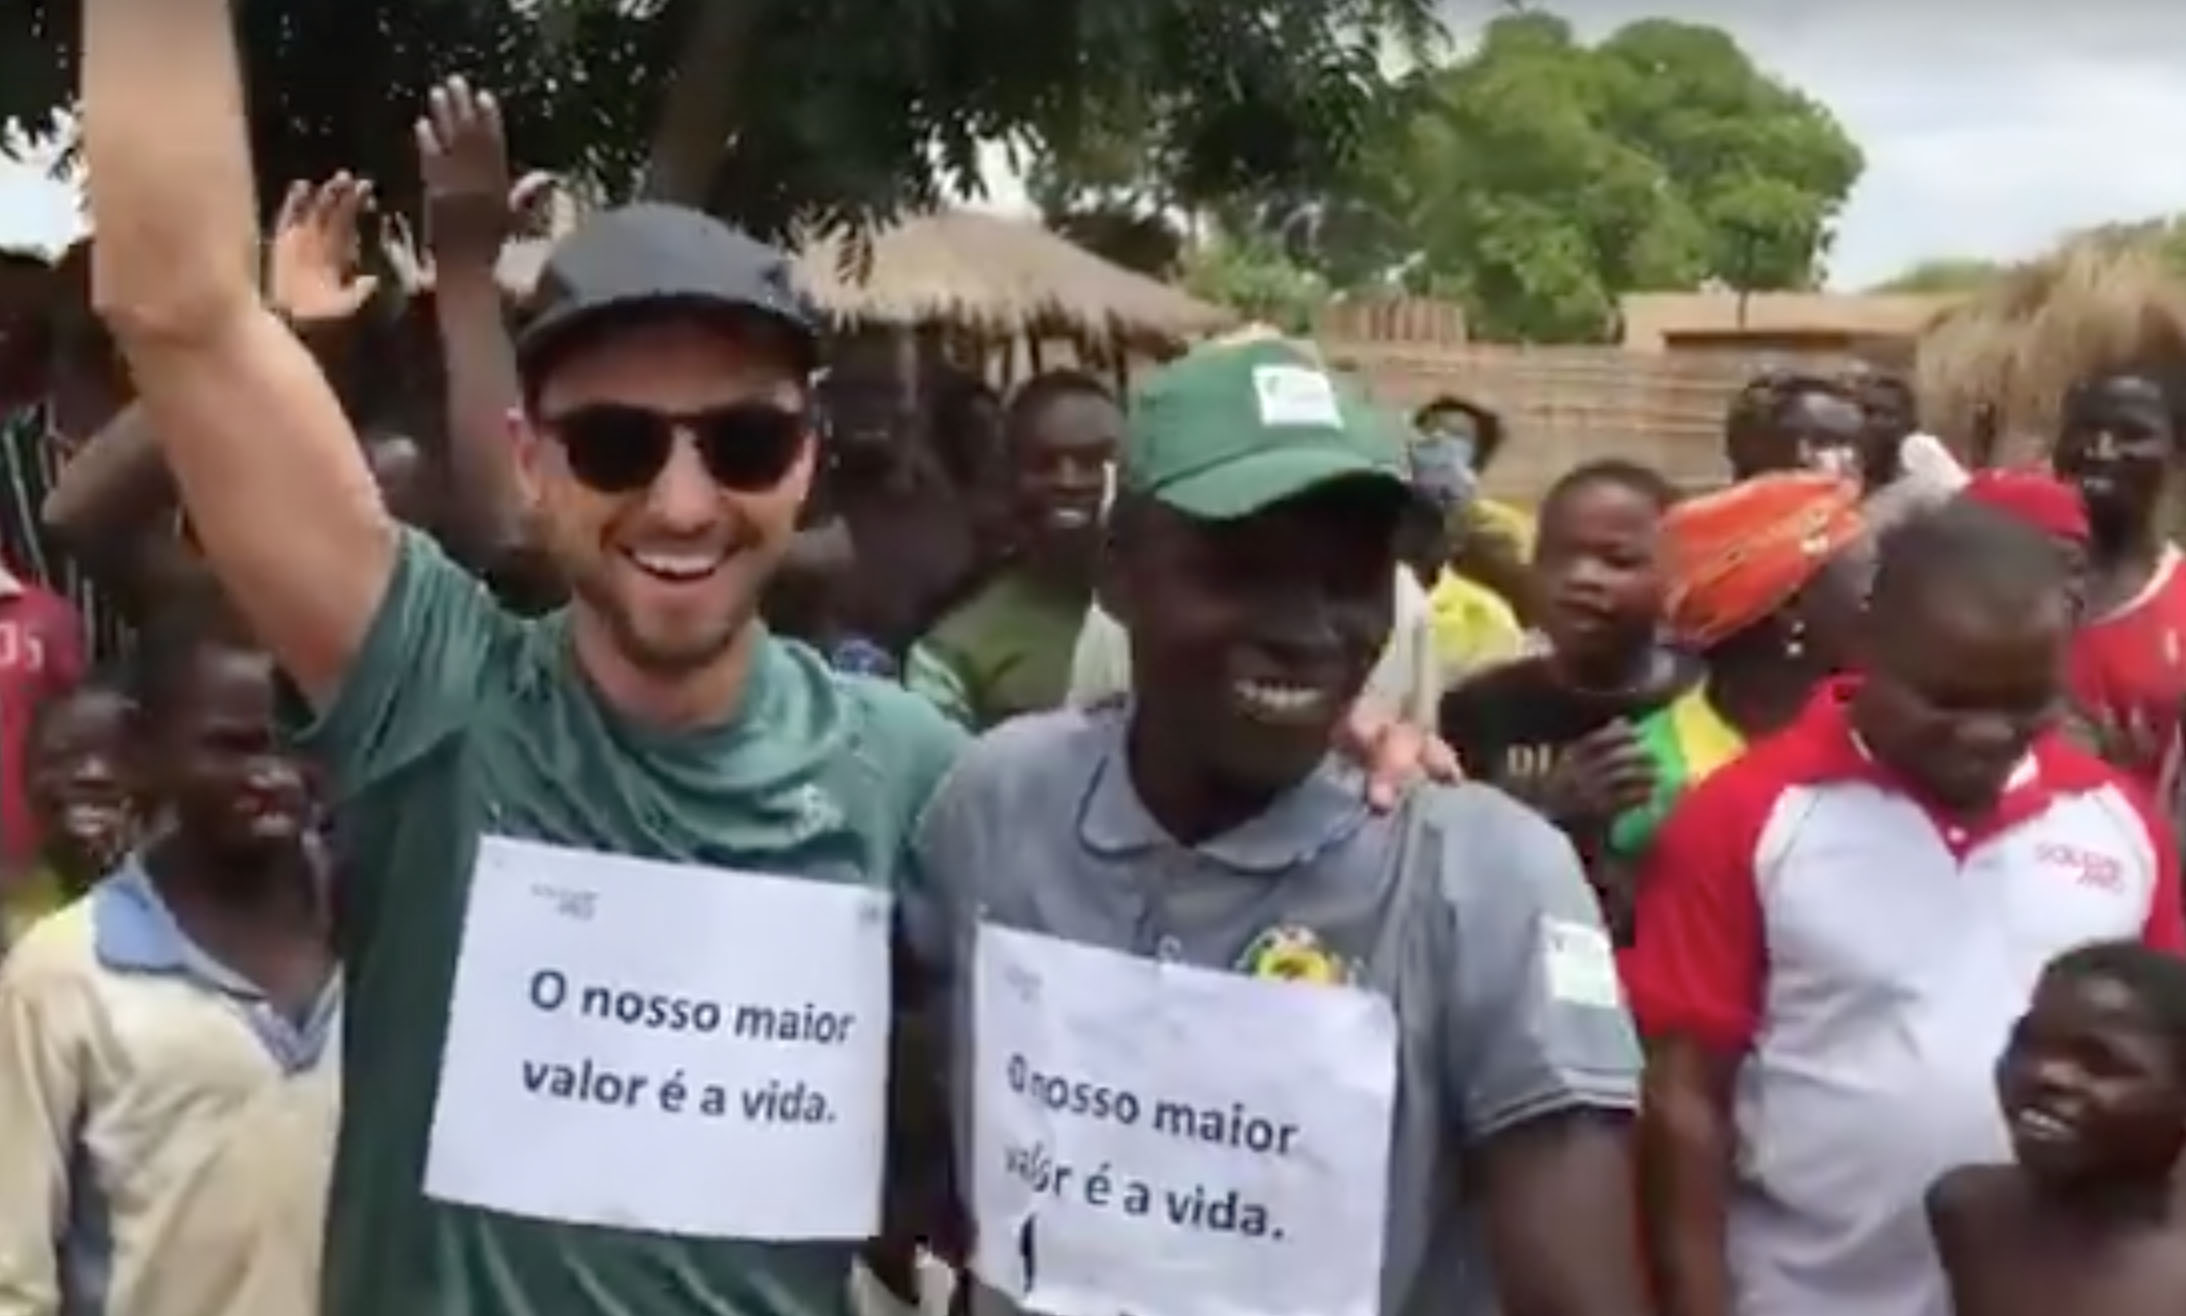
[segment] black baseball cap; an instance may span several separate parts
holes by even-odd
[[[816,370],[820,354],[820,318],[793,284],[790,261],[784,253],[702,212],[669,204],[639,203],[595,214],[557,245],[541,270],[532,299],[532,315],[517,337],[517,362],[528,388],[571,345],[637,312],[675,309],[771,322],[786,332],[803,372]]]

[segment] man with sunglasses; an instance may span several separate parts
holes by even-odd
[[[85,0],[86,150],[99,162],[97,288],[212,568],[320,715],[310,740],[335,780],[347,849],[341,948],[351,989],[344,1122],[328,1212],[327,1311],[342,1316],[460,1308],[484,1316],[577,1314],[799,1316],[839,1312],[857,1244],[877,1233],[891,1024],[889,890],[901,881],[910,823],[963,739],[921,699],[877,682],[845,678],[753,622],[761,587],[788,549],[815,460],[807,387],[818,339],[782,256],[694,212],[646,205],[602,215],[558,250],[540,279],[540,309],[518,343],[525,404],[512,449],[542,546],[571,585],[570,608],[535,622],[511,616],[425,537],[390,516],[332,389],[256,291],[250,166],[227,0]]]
[[[566,611],[525,621],[387,510],[332,389],[254,283],[252,173],[228,0],[84,0],[84,143],[99,231],[97,290],[213,571],[320,715],[309,737],[331,775],[346,849],[340,942],[347,981],[344,1117],[328,1212],[324,1289],[329,1316],[459,1310],[483,1316],[836,1316],[858,1243],[878,1233],[892,1006],[891,893],[908,883],[911,824],[963,740],[924,700],[886,684],[832,673],[810,649],[774,640],[754,619],[761,588],[788,551],[815,463],[808,387],[817,337],[781,255],[693,211],[642,205],[601,215],[558,247],[539,280],[539,309],[517,345],[524,400],[512,445],[533,526],[572,594]],[[1368,736],[1355,729],[1393,779],[1421,762],[1417,739]]]

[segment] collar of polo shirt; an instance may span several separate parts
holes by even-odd
[[[1226,833],[1189,848],[1192,853],[1236,872],[1273,875],[1304,865],[1356,833],[1369,817],[1362,773],[1331,755],[1307,778],[1276,799],[1269,808]],[[1107,712],[1111,724],[1084,790],[1078,814],[1079,841],[1092,853],[1114,858],[1182,848],[1145,807],[1132,784],[1124,747],[1129,710],[1121,708]]]
[[[1856,676],[1824,682],[1799,718],[1782,734],[1800,746],[1795,781],[1803,785],[1862,779],[1922,807],[1955,852],[1961,852],[2043,811],[2058,795],[2093,790],[2110,780],[2099,762],[2073,748],[2053,731],[2041,734],[2008,779],[2003,795],[1988,815],[1975,819],[1943,810],[1872,753],[1851,725],[1847,707],[1860,682]]]

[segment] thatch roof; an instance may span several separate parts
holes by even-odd
[[[1969,434],[1977,407],[1990,402],[1998,408],[2001,431],[2024,445],[2053,432],[2064,393],[2075,380],[2106,370],[2133,368],[2177,379],[2186,377],[2186,285],[2149,245],[2088,239],[2013,271],[1938,319],[1918,344],[1917,381],[1928,427],[1954,440]]]
[[[1235,324],[1235,314],[1095,255],[1033,221],[960,210],[915,216],[868,236],[866,249],[846,249],[844,236],[823,236],[806,243],[795,259],[799,283],[824,313],[840,325],[916,325],[942,321],[1000,336],[1081,337],[1102,344],[1177,344]],[[519,301],[529,297],[554,239],[534,236],[513,241],[504,249],[499,270],[503,288]],[[431,270],[400,251],[398,242],[390,256],[405,287],[416,293],[431,288]]]
[[[870,261],[860,262],[841,236],[820,237],[803,245],[796,264],[805,290],[838,322],[906,325],[943,320],[1003,336],[1076,336],[1101,341],[1178,343],[1235,324],[1236,316],[1161,282],[1105,260],[1035,222],[958,209],[917,216],[870,235]]]

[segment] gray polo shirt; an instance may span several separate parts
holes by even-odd
[[[1549,945],[1558,929],[1599,932],[1600,912],[1572,849],[1556,829],[1506,796],[1479,784],[1419,789],[1395,815],[1370,813],[1357,772],[1330,763],[1253,821],[1196,848],[1175,844],[1139,802],[1122,755],[1127,709],[1113,707],[1023,717],[985,736],[952,770],[927,812],[917,845],[923,888],[904,908],[914,947],[946,986],[959,1183],[971,1184],[970,953],[980,920],[1128,954],[1241,971],[1270,945],[1296,945],[1298,934],[1353,970],[1349,980],[1393,1000],[1399,1035],[1381,1307],[1390,1316],[1493,1313],[1495,1292],[1458,1164],[1465,1148],[1535,1118],[1581,1108],[1631,1112],[1638,1102],[1639,1048],[1611,977],[1584,985],[1557,978]],[[984,1309],[1007,1309],[998,1294],[980,1292]]]

